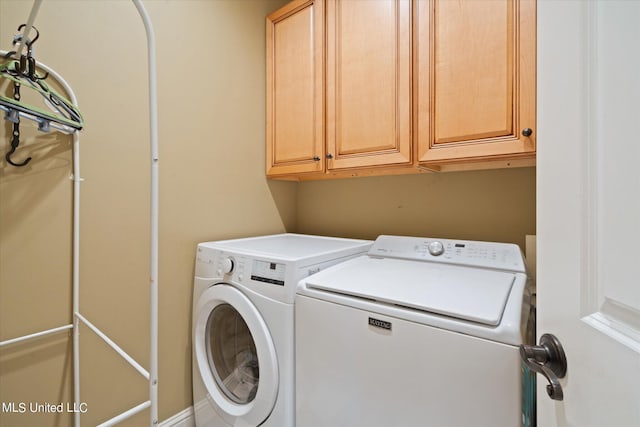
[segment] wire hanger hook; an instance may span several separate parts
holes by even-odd
[[[20,143],[19,138],[19,131],[17,134],[14,130],[13,137],[11,143],[11,149],[7,152],[5,156],[5,160],[10,164],[14,166],[19,167],[26,166],[32,159],[32,157],[28,157],[21,162],[16,162],[11,159],[12,156],[15,152]]]

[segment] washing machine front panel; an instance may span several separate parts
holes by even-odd
[[[296,306],[296,427],[364,426],[369,427],[429,427],[514,427],[520,425],[521,407],[520,359],[517,347],[503,344],[409,321],[404,319],[299,295]]]
[[[222,419],[230,425],[259,425],[267,418],[273,409],[277,398],[279,377],[277,357],[274,344],[268,328],[258,310],[243,293],[231,285],[220,283],[212,286],[203,292],[196,306],[196,319],[194,331],[194,349],[199,373],[208,395],[208,399]]]

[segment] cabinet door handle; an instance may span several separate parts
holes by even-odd
[[[320,157],[318,156],[314,156],[313,159],[313,161],[317,161],[316,162],[320,161]]]
[[[526,137],[528,137],[532,135],[533,131],[531,128],[524,128],[522,131],[522,135]]]
[[[563,400],[563,391],[558,378],[564,378],[567,370],[567,360],[562,346],[559,341],[554,335],[548,334],[543,334],[540,339],[540,345],[536,346],[526,345],[520,345],[519,349],[521,358],[526,365],[534,372],[544,375],[549,383],[546,388],[548,396],[554,400]]]
[[[327,153],[325,157],[328,159],[332,159],[333,157],[334,156],[330,153]]]

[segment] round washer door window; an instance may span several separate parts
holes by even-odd
[[[236,403],[247,404],[255,398],[260,378],[258,358],[255,342],[246,322],[237,310],[229,304],[224,303],[216,306],[212,311],[207,322],[205,339],[209,362],[216,382],[221,391],[230,399]]]
[[[210,396],[210,400],[218,412],[229,424],[234,425],[237,419],[242,418],[248,425],[258,425],[264,421],[272,411],[277,396],[278,386],[278,371],[276,354],[272,339],[267,327],[259,312],[247,297],[234,287],[226,284],[216,284],[204,292],[198,301],[196,323],[194,330],[194,345],[199,372]]]

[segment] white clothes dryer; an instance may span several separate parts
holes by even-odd
[[[508,244],[391,236],[380,236],[367,254],[329,268],[300,281],[296,303],[296,419],[298,427],[334,427],[338,426],[401,427],[513,427],[522,425],[522,389],[519,347],[525,336],[529,311],[528,281],[521,251],[517,245]]]
[[[294,306],[296,286],[299,280],[324,268],[365,253],[371,245],[370,241],[292,234],[280,234],[260,237],[201,243],[197,246],[193,302],[193,393],[195,418],[197,427],[258,426],[290,427],[295,424],[294,337]]]

